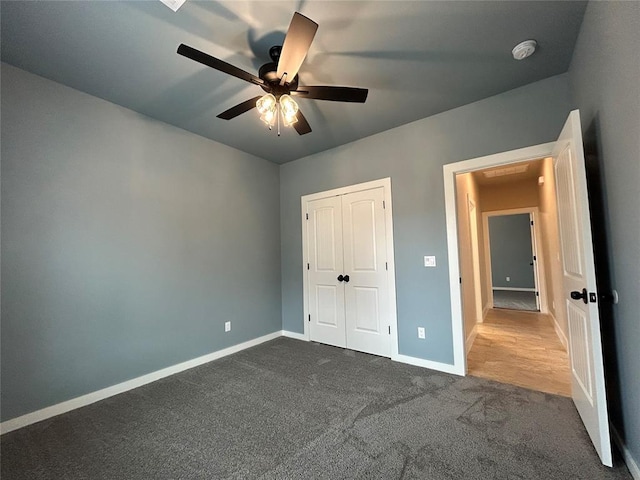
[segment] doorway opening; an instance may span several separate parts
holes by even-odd
[[[551,393],[570,396],[571,390],[568,353],[561,339],[562,328],[557,323],[555,308],[556,300],[551,284],[560,277],[556,203],[552,159],[545,157],[510,164],[472,170],[456,175],[459,234],[458,241],[462,298],[462,313],[466,338],[466,366],[468,374]],[[550,297],[552,308],[547,306]]]
[[[488,305],[493,308],[539,312],[541,308],[542,300],[545,296],[541,284],[540,271],[543,267],[542,249],[537,248],[540,243],[537,237],[538,223],[538,206],[521,209],[483,212],[483,228],[486,233],[484,249],[487,260],[488,277],[492,283],[488,289]]]

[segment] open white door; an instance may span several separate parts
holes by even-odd
[[[554,148],[553,155],[555,167],[559,225],[561,240],[563,271],[563,283],[569,334],[569,348],[572,378],[572,398],[603,464],[612,467],[612,458],[605,386],[603,358],[598,307],[595,271],[584,158],[579,112],[575,109],[570,114]]]

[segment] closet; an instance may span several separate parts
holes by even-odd
[[[327,197],[317,193],[311,198],[303,198],[305,238],[307,316],[309,340],[387,357],[391,357],[391,338],[392,316],[395,324],[395,314],[391,315],[388,248],[387,239],[385,185],[339,194],[327,192]]]

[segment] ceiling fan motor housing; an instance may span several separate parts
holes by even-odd
[[[273,62],[268,63],[261,66],[258,73],[259,78],[265,81],[265,84],[260,87],[265,91],[273,94],[277,97],[284,94],[289,94],[291,90],[296,90],[298,86],[298,75],[295,76],[292,81],[281,86],[277,73],[278,62],[282,48],[282,46],[274,46],[269,49],[269,54]]]

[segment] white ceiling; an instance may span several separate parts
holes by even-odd
[[[157,0],[140,1],[44,1],[0,3],[2,61],[203,136],[280,164],[340,145],[554,75],[567,72],[586,2],[463,1],[313,1],[201,2],[189,0],[175,13]],[[299,104],[314,132],[301,137],[289,128],[279,138],[261,123],[253,110],[227,122],[215,117],[224,110],[263,92],[257,87],[175,54],[178,44],[185,43],[255,74],[260,65],[268,61],[268,47],[281,43],[293,12],[299,11],[321,25],[300,72],[300,85],[339,85],[369,88],[369,97],[365,104],[338,103],[300,99]],[[538,41],[539,50],[528,60],[514,61],[510,52],[515,44],[530,37]]]

